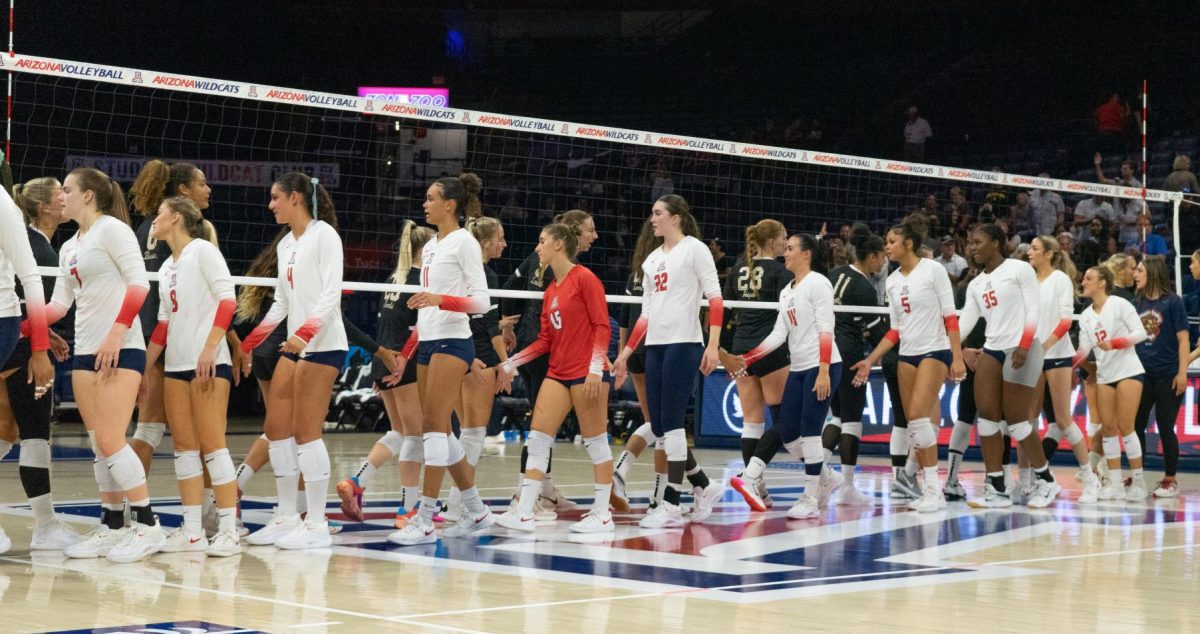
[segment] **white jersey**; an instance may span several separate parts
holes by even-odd
[[[460,228],[439,239],[436,235],[422,248],[421,285],[427,292],[444,296],[442,307],[430,306],[418,310],[417,332],[421,342],[443,339],[466,339],[472,336],[468,315],[488,312],[489,298],[480,245],[467,229]]]
[[[1109,296],[1100,312],[1096,313],[1094,305],[1085,309],[1080,316],[1080,347],[1079,356],[1086,355],[1088,351],[1094,350],[1097,364],[1097,381],[1101,384],[1109,384],[1144,373],[1144,369],[1137,355],[1136,344],[1145,339],[1147,334],[1138,313],[1131,303],[1119,296]],[[1128,343],[1127,347],[1105,351],[1096,347],[1100,342],[1113,340],[1124,337]]]
[[[195,239],[186,244],[177,261],[173,256],[163,262],[158,272],[158,289],[160,298],[158,322],[168,322],[167,341],[165,351],[165,369],[169,372],[193,371],[213,326],[219,303],[223,300],[235,300],[235,293],[229,269],[219,250],[207,241]],[[216,364],[231,364],[230,351],[223,337],[218,344]]]
[[[1039,325],[1040,286],[1033,268],[1027,263],[1014,259],[1006,259],[991,272],[982,272],[968,284],[962,319],[960,325],[962,332],[970,332],[981,317],[986,318],[985,347],[991,350],[1006,351],[1022,345],[1027,346],[1034,340]]]
[[[721,297],[721,288],[711,252],[702,242],[691,236],[686,236],[666,253],[661,246],[648,256],[642,265],[644,290],[642,316],[647,318],[645,345],[659,345],[679,343],[703,343],[699,311],[699,302],[702,296],[709,299]]]
[[[0,317],[17,317],[21,315],[20,302],[15,290],[15,280],[19,276],[26,296],[31,297],[36,304],[39,298],[44,302],[41,277],[29,241],[22,214],[20,210],[4,188],[0,188]],[[36,293],[29,289],[37,289]]]
[[[784,343],[785,338],[789,349],[790,371],[799,372],[819,366],[821,348],[825,345],[830,352],[830,364],[841,363],[841,356],[833,341],[835,324],[833,290],[832,284],[826,276],[815,272],[810,272],[801,281],[790,283],[781,290],[779,297],[780,307],[773,331],[754,349],[745,355],[752,358],[764,356]]]
[[[1065,326],[1069,329],[1074,313],[1074,283],[1063,271],[1055,270],[1039,283],[1039,321],[1036,336],[1037,340],[1044,343],[1065,320]],[[1045,354],[1045,359],[1059,359],[1073,357],[1075,350],[1069,336],[1065,333]]]
[[[97,352],[126,306],[127,293],[140,294],[142,301],[150,289],[141,251],[131,227],[113,217],[102,214],[84,235],[77,233],[65,243],[60,251],[60,269],[51,302],[57,314],[64,314],[74,302],[77,306],[75,321],[75,355],[91,355]],[[132,323],[126,332],[121,348],[145,350],[145,345],[140,322],[134,309]]]
[[[945,318],[956,314],[951,283],[946,269],[932,259],[922,258],[906,276],[899,268],[887,277],[886,293],[891,317],[891,328],[897,331],[900,337],[900,355],[909,356],[950,349],[950,344],[945,325]]]

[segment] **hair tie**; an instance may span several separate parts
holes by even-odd
[[[319,179],[316,177],[312,177],[310,181],[312,185],[311,210],[314,218],[318,217],[317,204],[317,187],[319,183]]]

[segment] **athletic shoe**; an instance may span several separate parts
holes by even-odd
[[[535,502],[533,514],[536,521],[541,522],[553,522],[557,520],[558,514],[555,508],[555,503],[544,496],[539,496],[538,500]]]
[[[902,500],[909,499],[914,499],[920,497],[921,491],[915,475],[902,470],[895,477],[891,487],[890,495],[892,499]]]
[[[401,546],[409,546],[423,544],[435,543],[439,539],[432,524],[424,524],[418,519],[409,523],[403,528],[388,535],[387,541],[393,544]]]
[[[166,535],[156,518],[154,525],[146,525],[135,522],[124,532],[120,539],[109,551],[106,557],[110,562],[119,563],[133,563],[160,551],[166,543]]]
[[[80,559],[88,559],[106,557],[112,548],[122,537],[127,528],[117,529],[110,529],[105,525],[101,524],[84,536],[79,541],[64,549],[64,557]]]
[[[444,521],[449,522],[458,522],[463,515],[464,511],[461,499],[461,493],[457,488],[452,488],[443,509],[441,515]]]
[[[485,437],[484,442],[485,445],[493,446],[498,445],[503,445],[505,441],[503,434],[498,434],[494,435],[490,435]]]
[[[1101,485],[1099,479],[1091,469],[1087,467],[1080,467],[1075,475],[1076,479],[1082,486],[1082,492],[1077,501],[1081,504],[1094,504],[1098,502]]]
[[[837,498],[836,504],[840,506],[872,506],[874,502],[873,498],[863,493],[853,486],[846,486],[841,488]]]
[[[936,481],[925,483],[922,495],[911,507],[914,510],[921,513],[929,513],[947,509],[947,501],[939,489]]]
[[[45,525],[35,526],[30,545],[30,550],[61,550],[79,542],[83,537],[61,520],[55,519]],[[5,539],[0,534],[0,543]]]
[[[207,506],[206,510],[203,512],[201,520],[206,540],[216,535],[219,530],[219,518],[216,505],[214,504]]]
[[[1055,482],[1043,480],[1039,478],[1035,483],[1032,493],[1026,498],[1026,505],[1031,508],[1039,509],[1048,507],[1056,498],[1061,491],[1061,487]]]
[[[240,554],[241,550],[240,545],[240,537],[237,530],[219,530],[209,543],[205,553],[211,557],[228,557]]]
[[[495,524],[496,520],[495,515],[485,508],[483,513],[477,517],[473,517],[473,515],[464,509],[463,513],[460,520],[455,525],[448,528],[443,531],[443,537],[464,537],[481,530],[483,530]]]
[[[607,533],[615,531],[615,526],[611,514],[593,509],[583,516],[580,521],[571,524],[570,531],[577,533]]]
[[[1134,476],[1126,487],[1125,500],[1129,502],[1144,502],[1148,496],[1148,492],[1143,476]]]
[[[953,482],[948,482],[943,490],[943,495],[946,501],[963,501],[967,497],[966,492],[960,481],[956,480]]]
[[[5,533],[1,527],[0,529],[0,554],[7,552],[11,547],[12,543],[10,538]]]
[[[235,524],[237,531],[238,537],[245,537],[249,535],[249,530],[244,524],[239,512],[235,520]]]
[[[691,522],[703,522],[711,516],[714,506],[721,497],[724,491],[724,483],[718,479],[710,479],[708,486],[703,488],[693,486],[693,507],[689,517]]]
[[[662,528],[684,528],[690,521],[685,517],[682,508],[678,505],[663,500],[659,505],[640,520],[639,525],[643,528],[657,529]]]
[[[507,529],[524,532],[533,532],[536,528],[536,520],[532,515],[528,516],[522,517],[517,509],[516,505],[512,505],[506,512],[496,517],[495,523],[500,526]]]
[[[762,502],[766,509],[769,509],[773,507],[773,501],[768,490],[765,480],[765,477],[761,477],[759,480],[757,491]]]
[[[820,512],[818,499],[816,495],[809,493],[804,493],[796,504],[791,507],[787,512],[787,519],[811,519],[819,517]]]
[[[744,473],[730,478],[730,486],[741,495],[752,510],[762,512],[767,510],[765,502],[760,496],[761,484],[760,486],[761,478],[751,478],[744,476]]]
[[[548,502],[548,506],[557,512],[570,511],[574,510],[578,508],[578,504],[568,498],[555,486],[550,495],[542,495],[540,499],[544,499]]]
[[[618,473],[614,471],[612,479],[612,486],[610,494],[610,504],[617,513],[626,513],[630,512],[630,506],[626,492],[626,484],[624,478]]]
[[[827,506],[830,498],[835,490],[840,486],[841,482],[840,478],[835,476],[831,468],[826,463],[822,469],[819,480],[817,495],[819,508]]]
[[[362,499],[365,489],[358,484],[353,478],[348,478],[336,484],[336,491],[341,501],[341,509],[344,515],[350,519],[357,522],[364,522],[362,503]]]
[[[1098,500],[1105,501],[1124,500],[1126,495],[1123,484],[1113,479],[1109,476],[1106,476],[1098,494]]]
[[[278,537],[275,543],[276,547],[286,550],[300,550],[320,548],[328,548],[332,546],[332,538],[327,521],[313,522],[307,520],[298,524],[289,532]]]
[[[419,514],[419,508],[414,507],[412,510],[407,510],[403,507],[399,507],[396,512],[396,515],[394,521],[394,527],[397,529],[402,529]]]
[[[984,493],[982,499],[973,500],[968,502],[969,506],[976,508],[1008,508],[1012,506],[1013,502],[1007,493],[996,490],[990,482],[986,482],[984,488]]]
[[[247,536],[246,541],[249,545],[261,546],[266,545],[274,545],[278,538],[291,532],[301,522],[300,515],[280,516],[277,511],[275,516],[263,527]]]
[[[1173,479],[1169,480],[1163,479],[1158,482],[1153,493],[1154,497],[1159,498],[1173,498],[1177,497],[1179,493],[1177,481]]]
[[[1006,493],[1014,505],[1020,505],[1025,504],[1026,499],[1031,495],[1032,489],[1027,489],[1022,485],[1012,480],[1006,479]]]
[[[160,551],[166,553],[189,552],[203,552],[207,550],[208,544],[208,540],[203,531],[192,533],[187,532],[185,527],[181,526],[170,531],[166,535],[166,540]]]

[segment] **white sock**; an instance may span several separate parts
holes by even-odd
[[[927,467],[923,468],[925,482],[925,486],[934,486],[938,484],[938,467],[936,466]]]
[[[219,524],[219,530],[224,531],[228,530],[231,531],[236,530],[236,510],[233,506],[229,508],[218,508],[217,512]]]
[[[538,498],[543,482],[531,479],[526,479],[522,487],[518,501],[518,512],[521,517],[527,517],[532,516],[534,505]]]
[[[476,487],[472,487],[468,489],[461,491],[461,503],[466,511],[473,516],[478,516],[487,511],[487,507],[483,503]],[[486,431],[483,427],[478,429]],[[465,518],[459,521],[465,521]]]
[[[0,459],[3,459],[11,450],[14,445],[15,444],[6,440],[0,439]]]
[[[211,488],[207,488],[203,489],[202,504],[202,513],[205,517],[215,510],[215,496]]]
[[[402,505],[406,511],[411,511],[420,501],[420,488],[417,486],[404,486],[402,489]]]
[[[296,512],[302,514],[307,513],[308,509],[308,499],[306,490],[301,490],[297,488],[293,493],[295,501]],[[306,487],[307,489],[307,482]]]
[[[625,450],[621,452],[615,467],[615,472],[623,479],[627,479],[630,468],[635,459],[629,451]]]
[[[762,477],[766,465],[759,457],[752,457],[743,474],[749,479],[758,479]]]
[[[364,487],[365,488],[375,473],[376,467],[368,461],[364,461],[356,471],[353,477],[354,477],[360,487]]]
[[[609,498],[612,488],[612,483],[602,484],[596,483],[594,486],[594,500],[591,509],[605,515],[608,511]]]
[[[853,486],[855,478],[855,472],[856,470],[854,465],[843,465],[841,471],[845,485]]]
[[[238,490],[244,490],[246,484],[252,477],[255,473],[255,470],[246,463],[242,463],[238,468],[236,474]]]
[[[29,499],[30,504],[34,514],[36,526],[43,526],[52,522],[55,518],[52,497],[50,493],[45,494]]]
[[[201,505],[183,505],[183,515],[184,519],[183,524],[184,528],[187,533],[198,533],[203,531],[201,519]]]

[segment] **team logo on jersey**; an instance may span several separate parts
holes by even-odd
[[[1140,314],[1140,319],[1148,335],[1146,342],[1152,343],[1156,340],[1161,330],[1161,326],[1163,322],[1163,316],[1158,310],[1150,310]]]
[[[554,310],[550,313],[548,318],[552,326],[556,330],[562,330],[562,323],[561,314],[559,310]]]

